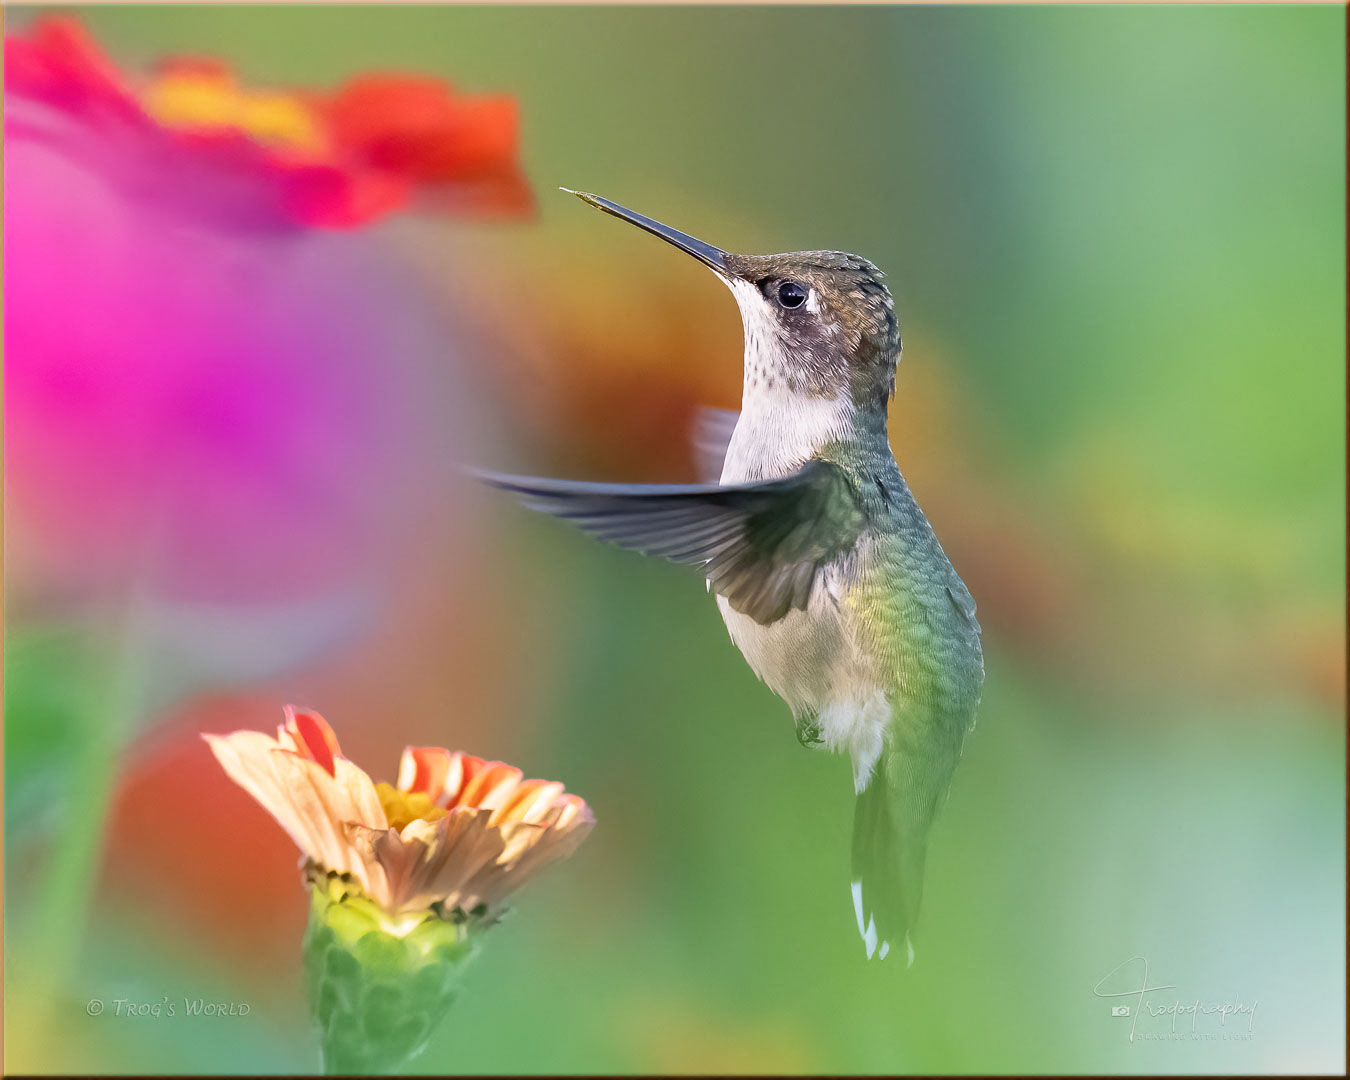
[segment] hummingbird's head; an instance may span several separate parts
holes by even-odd
[[[664,239],[707,265],[729,286],[741,310],[745,333],[748,384],[826,398],[848,393],[858,407],[879,403],[883,410],[892,393],[901,344],[892,298],[879,269],[862,257],[841,252],[817,251],[769,255],[745,255],[729,253],[598,196],[572,191],[586,202]]]

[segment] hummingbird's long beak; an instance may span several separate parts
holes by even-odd
[[[565,192],[573,194],[585,202],[611,215],[615,216],[657,236],[695,257],[720,274],[725,275],[729,272],[726,261],[727,255],[724,251],[677,230],[602,197],[593,194],[561,188]]]

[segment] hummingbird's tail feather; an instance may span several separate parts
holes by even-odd
[[[869,958],[876,953],[882,959],[893,949],[905,948],[909,965],[914,955],[910,934],[919,915],[929,830],[950,780],[951,770],[916,754],[905,752],[889,739],[867,785],[856,797],[852,853],[852,893],[858,924]]]

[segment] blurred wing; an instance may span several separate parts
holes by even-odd
[[[839,466],[815,459],[789,477],[745,485],[619,485],[480,474],[487,483],[518,495],[527,507],[568,520],[600,539],[701,569],[713,588],[738,611],[765,625],[779,620],[793,608],[805,608],[820,567],[852,546],[867,522],[849,481]]]
[[[696,412],[691,434],[695,462],[700,478],[709,483],[717,483],[721,477],[729,444],[740,415],[738,411],[706,407],[701,407]]]

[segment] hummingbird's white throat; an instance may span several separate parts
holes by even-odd
[[[765,296],[753,283],[740,279],[725,279],[737,302],[744,325],[744,374],[741,412],[728,447],[721,482],[727,484],[785,476],[799,469],[821,446],[844,437],[851,429],[856,410],[846,385],[833,396],[824,397],[790,389],[793,365]],[[812,289],[804,306],[813,313],[819,311],[816,291]]]

